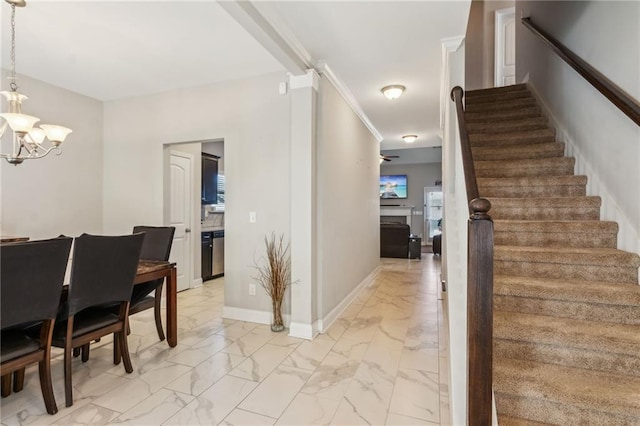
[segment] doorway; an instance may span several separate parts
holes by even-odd
[[[515,7],[510,8],[495,10],[495,87],[505,86],[515,84],[516,80],[515,75],[515,34],[516,30],[515,15]]]
[[[443,209],[443,198],[442,187],[424,187],[424,229],[425,241],[432,242],[434,235],[441,233],[441,224]]]

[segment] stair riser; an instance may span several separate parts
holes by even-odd
[[[606,248],[617,248],[617,235],[609,233],[592,233],[586,232],[582,233],[568,232],[534,232],[512,231],[502,231],[496,226],[494,230],[494,244],[498,246],[524,246],[547,247]]]
[[[581,407],[559,403],[540,398],[532,398],[495,392],[495,396],[497,408],[498,418],[503,414],[556,425],[569,426],[600,425],[638,425],[637,417],[633,414],[625,415],[607,412],[597,411],[591,408]]]
[[[537,208],[533,207],[503,207],[492,202],[492,207],[488,214],[495,220],[501,219],[506,220],[599,220],[599,207],[586,208],[582,208],[578,210],[574,208],[569,208],[541,207]]]
[[[475,122],[497,122],[528,118],[536,118],[541,116],[540,107],[528,107],[514,110],[510,110],[491,112],[473,112],[465,113],[465,121],[470,123]]]
[[[496,138],[492,139],[484,138],[481,140],[470,140],[470,145],[473,147],[504,146],[511,146],[515,147],[519,145],[529,145],[533,144],[554,143],[556,138],[552,136],[528,136],[524,135],[520,136],[507,138]]]
[[[503,122],[483,123],[468,123],[467,129],[470,136],[475,135],[498,135],[506,133],[510,133],[524,131],[532,131],[543,130],[548,128],[546,120],[541,118],[535,118],[533,119],[507,121]]]
[[[543,165],[535,167],[506,167],[502,168],[496,167],[488,168],[475,166],[476,178],[530,177],[539,176],[553,176],[572,175],[574,171],[574,167],[573,162],[550,167]]]
[[[500,111],[511,110],[519,108],[524,108],[534,106],[536,106],[536,100],[532,98],[521,98],[523,99],[504,100],[501,102],[475,103],[474,101],[468,102],[465,106],[465,112],[481,112]]]
[[[553,144],[543,144],[533,145],[526,147],[514,147],[507,146],[499,147],[472,147],[472,156],[475,161],[513,160],[539,159],[544,158],[564,157],[564,143],[555,143]]]
[[[465,92],[465,98],[468,99],[477,97],[492,96],[499,96],[508,93],[515,92],[519,92],[524,90],[528,90],[525,82],[520,84],[500,87],[494,88],[481,89],[469,91]]]
[[[519,276],[540,278],[557,279],[565,279],[591,281],[613,282],[637,284],[638,276],[638,269],[633,267],[617,266],[589,265],[568,265],[556,263],[548,263],[528,261],[515,261],[494,259],[494,275],[502,275]]]
[[[527,90],[522,90],[501,94],[503,95],[493,95],[477,96],[465,97],[465,106],[472,105],[491,103],[497,102],[508,101],[512,100],[519,99],[531,98],[531,93]]]
[[[594,303],[560,300],[553,300],[530,297],[524,297],[496,294],[494,297],[494,310],[560,317],[564,318],[581,319],[593,321],[599,321],[633,325],[640,325],[640,306],[610,305]],[[640,376],[640,366],[638,366],[638,371],[632,374]],[[640,356],[640,347],[638,353]]]
[[[478,187],[480,195],[483,197],[514,197],[518,198],[527,197],[549,197],[572,196],[586,196],[586,185],[577,185],[573,186],[565,185],[562,186],[531,186],[527,187],[523,186],[497,187]]]

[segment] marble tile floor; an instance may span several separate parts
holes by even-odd
[[[357,425],[361,424],[416,425],[449,425],[447,347],[442,325],[442,301],[438,299],[440,259],[425,254],[421,260],[381,259],[381,270],[372,284],[364,289],[327,332],[310,341],[290,337],[285,333],[274,333],[265,325],[223,319],[221,315],[224,297],[223,279],[206,282],[202,287],[180,293],[178,297],[179,345],[172,349],[157,340],[152,310],[132,316],[129,343],[135,372],[126,375],[123,367],[112,365],[112,347],[107,338],[93,345],[89,362],[83,364],[78,357],[73,364],[74,406],[64,407],[63,365],[60,352],[55,348],[52,363],[54,389],[59,411],[55,416],[46,415],[35,367],[28,369],[23,391],[2,399],[0,417],[1,425],[96,425],[119,424],[144,425]]]

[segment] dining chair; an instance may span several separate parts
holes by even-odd
[[[52,345],[64,348],[65,399],[67,408],[73,404],[72,381],[72,350],[81,347],[96,339],[114,333],[114,364],[118,364],[122,358],[126,372],[131,373],[133,369],[128,349],[127,328],[129,304],[132,288],[138,265],[144,235],[139,233],[125,236],[100,236],[84,234],[75,239],[70,283],[67,298],[53,332]],[[120,304],[117,314],[108,308],[115,303]]]
[[[134,314],[149,309],[154,308],[154,312],[156,327],[160,341],[165,340],[161,317],[161,302],[164,279],[160,279],[149,282],[138,284],[134,286],[131,297],[131,301],[129,315]],[[140,258],[146,260],[168,261],[175,231],[175,227],[169,226],[165,227],[143,226],[135,226],[132,233],[139,233],[143,232],[145,236],[142,247]]]
[[[0,373],[3,383],[3,396],[5,396],[5,386],[11,387],[11,374],[14,373],[14,391],[18,392],[22,389],[25,367],[36,362],[39,364],[39,376],[42,393],[46,409],[49,414],[55,414],[58,410],[53,392],[50,363],[52,335],[72,242],[72,238],[56,238],[53,239],[3,245],[0,251],[0,319],[2,327],[0,341]],[[31,337],[27,329],[36,330],[36,338]]]

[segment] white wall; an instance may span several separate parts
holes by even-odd
[[[324,318],[346,298],[379,264],[379,194],[378,189],[379,167],[379,144],[330,82],[322,76],[318,101],[317,171],[318,193],[318,267],[320,298],[319,315]]]
[[[16,167],[0,159],[1,201],[0,234],[26,236],[35,239],[53,237],[62,234],[77,236],[84,232],[98,234],[102,232],[102,153],[103,109],[100,101],[21,75],[18,80],[19,91],[30,98],[23,103],[23,112],[40,118],[40,124],[58,124],[71,128],[73,132],[61,146],[63,152],[59,157],[52,153],[48,157],[37,160],[27,160]],[[2,138],[2,153],[11,153],[12,136],[9,129]],[[2,72],[2,90],[9,90],[5,71]],[[3,96],[2,111],[7,111]]]
[[[640,128],[629,119],[537,39],[529,30],[518,24],[516,35],[516,77],[518,81],[528,80],[547,108],[558,131],[558,139],[568,144],[567,154],[576,157],[576,172],[589,175],[588,194],[603,196],[602,218],[619,222],[619,248],[640,252],[640,166]],[[640,98],[640,2],[596,1],[557,2],[517,1],[516,16],[530,16],[532,21],[559,40],[636,99]]]
[[[259,290],[256,296],[248,295],[248,286],[251,282],[253,259],[258,259],[264,251],[263,237],[273,231],[289,235],[289,102],[287,97],[278,95],[278,83],[285,80],[285,74],[280,72],[243,80],[125,100],[105,103],[104,208],[104,227],[107,232],[128,231],[134,222],[163,223],[163,144],[190,141],[225,139],[225,168],[228,202],[225,215],[225,307],[271,312],[270,299]],[[248,220],[250,211],[257,212],[257,222],[252,224]],[[199,230],[199,222],[193,228]]]
[[[423,244],[427,238],[424,228],[424,187],[434,187],[436,180],[442,180],[442,163],[433,163],[397,165],[383,163],[380,167],[380,174],[406,174],[408,181],[408,188],[407,199],[394,200],[384,199],[380,199],[381,206],[387,205],[400,204],[410,205],[415,207],[414,214],[412,218],[411,233],[421,235]]]

